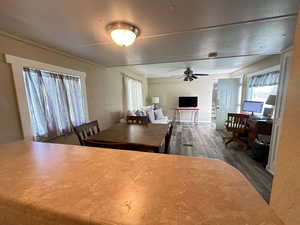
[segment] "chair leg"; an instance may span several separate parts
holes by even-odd
[[[226,146],[235,140],[234,139],[233,137],[232,139],[228,140],[225,144]]]
[[[232,135],[234,136],[229,136],[223,137],[223,141],[225,142],[225,146],[226,146],[230,143],[233,142],[237,142],[243,145],[243,149],[246,150],[248,148],[248,144],[241,140],[238,135]]]
[[[225,143],[227,139],[228,140],[232,139],[232,136],[225,136],[224,138],[223,136],[223,140]]]
[[[248,148],[248,144],[240,139],[237,139],[238,142],[243,145],[244,149],[243,147],[243,150],[247,150]]]

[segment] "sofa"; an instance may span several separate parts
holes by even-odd
[[[165,113],[162,108],[154,108],[153,104],[149,106],[143,106],[142,108],[135,111],[128,111],[127,115],[131,117],[134,116],[147,116],[148,121],[149,123],[158,124],[168,124],[170,121],[168,117]]]

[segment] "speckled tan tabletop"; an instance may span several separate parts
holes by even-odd
[[[71,225],[75,224],[108,225],[233,225],[283,225],[269,207],[244,177],[237,170],[218,160],[149,153],[135,152],[76,146],[27,142],[19,142],[0,146],[0,225]]]

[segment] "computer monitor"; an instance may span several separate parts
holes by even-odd
[[[252,101],[244,101],[242,109],[242,111],[247,112],[252,112],[252,116],[253,114],[254,113],[261,113],[263,108],[264,102]]]

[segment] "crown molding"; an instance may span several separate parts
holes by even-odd
[[[53,47],[50,47],[44,44],[39,43],[35,41],[25,38],[11,32],[8,32],[2,29],[0,29],[0,35],[6,37],[10,38],[15,40],[32,46],[35,47],[57,54],[73,59],[89,64],[95,66],[99,66],[104,68],[106,67],[102,65],[91,60],[86,59],[69,53],[62,50],[57,49]]]

